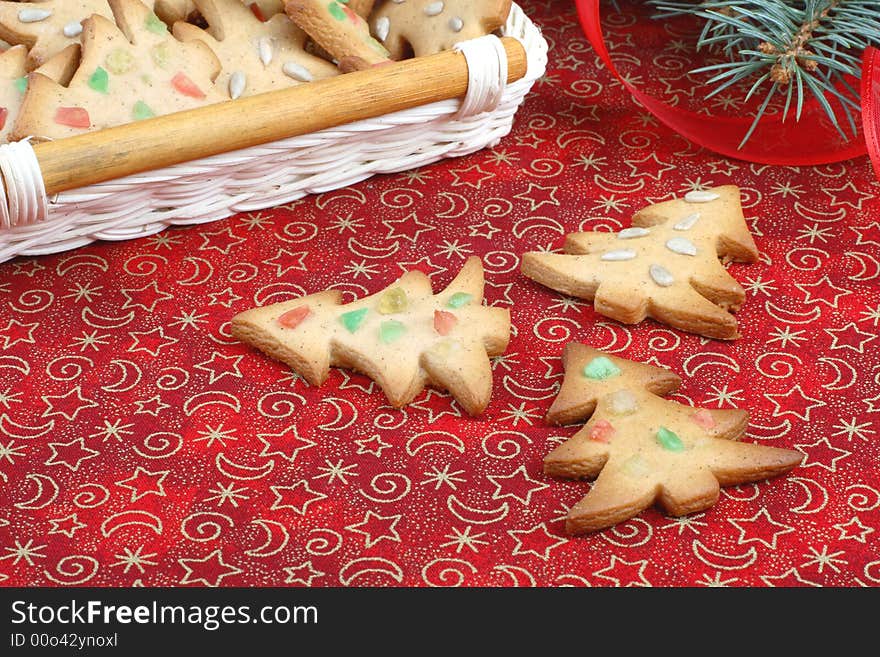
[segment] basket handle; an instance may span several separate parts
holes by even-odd
[[[30,144],[26,141],[0,146],[0,167],[6,194],[0,194],[0,223],[13,226],[36,223],[46,218],[46,196],[119,178],[330,128],[435,102],[465,96],[461,109],[470,114],[496,106],[504,85],[525,77],[528,68],[527,53],[517,38],[489,36],[463,43],[455,50],[378,67],[250,97],[171,114],[54,141]],[[492,75],[507,79],[492,81]]]

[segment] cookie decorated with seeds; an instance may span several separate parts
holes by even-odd
[[[511,10],[511,0],[384,0],[375,10],[370,20],[373,32],[389,51],[394,60],[404,59],[410,51],[417,57],[432,54],[451,49],[457,43],[489,34],[504,25]]]
[[[731,313],[737,311],[745,300],[745,291],[718,260],[752,263],[758,259],[758,252],[743,215],[738,187],[728,185],[708,190],[690,192],[683,198],[648,206],[633,217],[632,226],[617,233],[584,232],[567,235],[563,254],[536,252],[523,254],[522,269],[524,275],[557,291],[593,301],[597,312],[627,324],[634,324],[650,317],[676,328],[713,338],[730,340],[739,337],[737,321]]]
[[[285,363],[313,385],[320,385],[327,379],[330,367],[345,367],[362,372],[378,383],[393,406],[401,407],[409,403],[428,385],[449,391],[467,413],[478,416],[488,405],[492,389],[491,357],[503,354],[511,335],[509,310],[483,306],[484,274],[480,258],[470,257],[458,275],[442,292],[434,294],[429,277],[420,271],[409,271],[389,287],[371,296],[343,305],[340,291],[332,290],[244,312],[232,318],[232,334],[240,340]]]
[[[26,45],[29,49],[27,63],[29,70],[36,68],[72,44],[79,44],[83,21],[94,14],[100,15],[109,20],[114,19],[107,0],[45,0],[38,2],[0,2],[0,37],[14,44]]]
[[[173,27],[173,35],[184,42],[200,40],[210,47],[222,63],[222,70],[216,81],[218,89],[233,99],[262,93],[336,75],[339,71],[334,65],[304,51],[306,34],[284,14],[277,14],[265,22],[261,22],[250,9],[239,0],[195,0],[195,4],[209,26],[206,31],[188,23],[178,22]]]
[[[365,69],[389,62],[388,52],[378,41],[371,36],[368,23],[345,3],[334,0],[286,0],[285,9],[290,18],[312,38],[316,44],[333,57],[343,72]]]
[[[17,139],[27,136],[56,139],[223,101],[229,98],[214,89],[214,80],[219,73],[221,63],[203,42],[182,43],[172,36],[164,23],[140,0],[108,0],[117,23],[95,14],[83,22],[82,55],[78,68],[66,86],[35,71],[29,76],[28,89],[12,136]]]
[[[718,500],[720,487],[760,481],[786,472],[800,463],[803,455],[797,451],[737,441],[745,434],[749,413],[738,409],[700,409],[661,398],[678,389],[681,379],[668,370],[615,357],[579,343],[567,344],[563,357],[565,376],[562,387],[547,416],[548,423],[563,424],[588,421],[582,429],[544,458],[544,472],[550,476],[574,479],[587,478],[596,479],[589,493],[566,514],[566,531],[572,534],[593,532],[630,519],[655,503],[675,517],[709,509]]]

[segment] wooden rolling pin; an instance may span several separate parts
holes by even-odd
[[[159,117],[50,142],[35,143],[34,148],[42,172],[47,195],[60,192],[231,151],[255,146],[442,100],[460,97],[466,93],[469,79],[466,59],[460,52],[448,51],[433,56],[418,58],[297,86],[286,89]],[[502,38],[508,61],[508,83],[520,79],[526,74],[527,58],[522,46],[515,38]]]

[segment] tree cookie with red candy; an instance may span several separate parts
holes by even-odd
[[[228,100],[214,88],[214,81],[220,70],[220,62],[203,42],[181,43],[170,34],[165,24],[146,6],[138,0],[108,0],[116,19],[116,25],[98,14],[84,21],[82,39],[82,57],[78,68],[66,87],[37,72],[30,74],[27,92],[13,134],[14,139],[29,136],[55,139]]]
[[[510,333],[509,310],[483,306],[484,274],[480,258],[470,257],[458,275],[442,292],[434,295],[429,277],[420,271],[409,271],[389,287],[371,296],[342,305],[342,292],[331,290],[293,300],[243,312],[232,319],[232,335],[286,364],[313,385],[320,385],[327,379],[330,366],[349,368],[362,372],[378,383],[393,406],[402,407],[411,401],[428,385],[449,391],[467,413],[478,416],[488,405],[493,387],[490,357],[502,354],[507,347]]]
[[[13,124],[19,112],[27,86],[27,70],[26,66],[27,50],[25,46],[20,45],[11,48],[0,54],[0,143],[6,143],[9,139]]]
[[[27,51],[25,46],[19,45],[11,48],[0,54],[0,143],[8,142],[21,107],[28,85],[28,76],[26,63]],[[69,46],[36,71],[64,85],[69,80],[75,71],[79,61],[79,45]]]
[[[713,507],[719,496],[719,487],[758,481],[787,472],[800,463],[803,455],[797,451],[737,442],[745,434],[749,413],[736,409],[704,409],[687,406],[659,397],[677,390],[682,379],[668,370],[608,355],[585,345],[573,343],[566,345],[563,358],[565,376],[562,387],[546,418],[550,424],[566,424],[589,420],[582,429],[544,458],[544,473],[553,476],[573,479],[596,478],[590,492],[566,514],[566,531],[572,534],[590,533],[626,521],[656,503],[672,515],[681,516]]]
[[[559,292],[593,301],[597,312],[627,324],[634,324],[650,317],[676,328],[713,338],[730,340],[739,337],[737,321],[731,313],[739,309],[745,299],[745,290],[726,270],[718,260],[752,263],[758,259],[758,252],[743,216],[738,187],[728,185],[708,190],[688,192],[684,198],[658,203],[641,210],[633,217],[632,226],[616,233],[583,232],[567,235],[564,254],[533,252],[524,254],[521,268],[524,275]]]
[[[336,75],[340,72],[334,65],[304,51],[306,36],[285,14],[277,14],[262,23],[250,9],[239,0],[195,0],[195,4],[208,25],[207,31],[183,22],[174,23],[173,35],[184,42],[199,40],[208,45],[221,61],[222,70],[215,84],[232,99],[262,93]]]
[[[385,0],[376,8],[371,17],[373,32],[389,51],[394,60],[404,59],[410,51],[417,57],[432,54],[451,49],[457,43],[489,34],[504,25],[511,10],[511,0]]]
[[[314,42],[334,58],[343,72],[365,69],[374,66],[383,64],[389,61],[388,51],[370,34],[369,26],[363,18],[345,4],[336,0],[286,0],[285,9],[290,18],[312,38]]]

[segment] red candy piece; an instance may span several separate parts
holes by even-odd
[[[171,80],[172,84],[176,90],[185,95],[191,97],[201,99],[206,97],[206,95],[191,79],[182,72],[178,72]]]
[[[56,111],[54,119],[57,124],[75,128],[86,129],[91,126],[91,121],[87,110],[79,107],[59,107]]]
[[[258,19],[262,22],[266,22],[266,19],[260,7],[256,2],[253,2],[249,5],[252,12],[255,16]]]
[[[609,443],[611,437],[616,431],[612,425],[606,420],[602,419],[597,421],[591,428],[589,435],[590,440],[596,441],[596,442]]]
[[[437,310],[434,311],[434,328],[437,333],[442,336],[448,335],[457,323],[457,319],[455,315],[449,312]]]
[[[312,314],[309,306],[299,306],[281,315],[277,320],[278,324],[285,328],[294,329]]]
[[[342,5],[342,9],[351,21],[353,23],[358,26],[363,19],[356,13],[347,6]]]
[[[8,115],[8,108],[0,108],[0,130],[2,130],[5,126]]]
[[[705,430],[711,430],[716,426],[716,422],[710,412],[704,409],[699,409],[690,419],[696,424]]]

